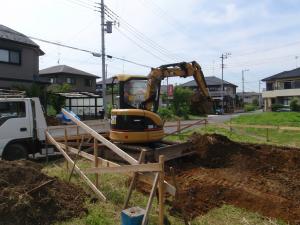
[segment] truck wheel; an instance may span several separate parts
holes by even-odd
[[[3,154],[2,158],[5,160],[12,161],[12,160],[27,159],[28,156],[26,148],[23,145],[19,144],[15,143],[17,144],[11,144],[8,146],[6,148]]]

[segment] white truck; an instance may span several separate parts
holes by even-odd
[[[2,159],[9,160],[13,160],[27,158],[29,154],[33,154],[39,152],[41,152],[45,145],[45,130],[48,128],[47,125],[42,107],[39,98],[25,98],[23,92],[15,92],[0,90],[0,155]],[[53,135],[57,137],[64,135],[64,128],[67,127],[70,135],[75,135],[77,131],[76,126],[61,126],[55,127],[51,127]],[[88,125],[93,126],[95,130],[103,132],[107,131],[109,128],[109,123],[97,120]],[[80,131],[81,134],[84,131]]]

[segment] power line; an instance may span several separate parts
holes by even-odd
[[[244,53],[235,55],[235,58],[240,57],[246,56],[258,53],[262,53],[270,51],[272,51],[283,48],[295,45],[299,45],[300,43],[300,41],[294,41],[296,42],[291,42],[280,46],[269,48],[264,49],[260,50],[257,50]]]
[[[112,56],[108,55],[106,55],[108,59],[109,58],[115,59],[119,60],[134,64],[139,66],[149,68],[153,68],[153,67],[143,64],[139,63],[129,60],[122,58]]]
[[[185,26],[184,26],[171,15],[166,11],[163,9],[157,4],[153,1],[149,0],[151,1],[143,0],[145,1],[138,1],[145,5],[148,10],[149,6],[152,11],[153,12],[159,16],[159,18],[164,18],[166,22],[167,22],[177,31],[185,29]]]
[[[161,51],[155,46],[152,44],[148,44],[150,43],[142,39],[141,36],[137,35],[138,33],[133,30],[133,32],[129,26],[129,28],[123,27],[122,28],[127,31],[133,36],[145,45],[146,45],[152,49],[156,50],[158,52],[162,55],[167,55]],[[122,32],[120,28],[116,27],[117,30],[124,36],[140,48],[145,51],[146,48],[141,46],[141,44],[139,44],[127,35]],[[117,19],[117,18],[113,16],[107,11],[106,10],[106,15],[109,17],[114,20]],[[159,59],[166,62],[168,61],[164,60],[160,57],[153,53],[150,54],[153,56],[155,55],[156,58],[161,58]],[[151,52],[148,50],[146,50],[147,53]],[[166,56],[169,58],[171,58],[168,55]]]
[[[73,4],[74,6],[74,4],[78,6],[80,6],[87,9],[94,11],[95,11],[95,10],[94,6],[88,5],[84,3],[80,2],[82,1],[76,0],[64,0],[66,1]]]
[[[122,31],[120,29],[116,28],[123,36],[134,44],[138,47],[154,57],[160,60],[160,61],[169,62],[165,60],[153,53],[139,44],[135,41]]]
[[[105,11],[108,17],[112,18],[111,19],[119,21],[124,25],[124,29],[128,32],[129,32],[137,39],[146,45],[158,52],[162,55],[173,60],[175,59],[177,61],[178,59],[174,54],[154,41],[150,38],[141,32],[136,28],[130,24],[125,20],[118,15],[108,7],[106,5]],[[122,27],[123,29],[123,26],[121,26]]]
[[[51,44],[67,48],[71,49],[88,53],[92,54],[94,56],[99,57],[102,55],[99,53],[88,50],[80,48],[67,45],[56,42],[45,40],[43,39],[30,36],[28,36],[29,38],[43,42],[50,44]],[[143,67],[152,68],[151,66],[143,64],[130,60],[123,58],[117,57],[110,55],[105,54],[107,58],[120,60],[125,62],[137,65]]]
[[[39,41],[50,44],[53,44],[54,45],[63,47],[75,50],[89,53],[93,55],[95,55],[100,54],[89,50],[88,50],[80,48],[67,45],[56,42],[45,40],[43,39],[30,36],[28,36],[29,38]]]

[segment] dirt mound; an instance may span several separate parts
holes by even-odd
[[[86,195],[83,190],[69,183],[62,182],[56,178],[52,178],[40,172],[41,168],[38,164],[28,161],[23,160],[21,161],[8,162],[6,161],[0,161],[0,212],[1,224],[51,224],[56,221],[60,221],[83,215],[87,211],[84,207],[84,202]]]
[[[179,196],[180,201],[173,204],[176,211],[182,204],[188,212],[191,218],[207,212],[212,208],[219,207],[223,204],[231,204],[257,212],[269,217],[279,218],[293,224],[300,224],[300,150],[293,148],[283,148],[266,145],[243,144],[234,142],[223,136],[215,134],[209,135],[204,135],[194,134],[190,139],[197,147],[198,157],[192,156],[172,162],[168,165],[176,168],[176,178],[183,189]]]

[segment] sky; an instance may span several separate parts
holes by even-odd
[[[242,89],[242,70],[248,70],[245,74],[245,91],[259,91],[259,81],[264,78],[286,70],[294,69],[300,65],[300,0],[220,0],[216,1],[206,0],[105,0],[105,4],[112,11],[107,11],[106,19],[115,21],[112,34],[105,34],[106,54],[140,63],[152,67],[156,67],[163,64],[196,60],[201,66],[205,76],[216,76],[221,78],[221,54],[231,53],[225,61],[224,79],[239,86],[238,91]],[[0,0],[0,24],[7,26],[28,36],[40,38],[96,52],[101,52],[101,28],[100,13],[94,10],[97,5],[94,0]],[[40,58],[40,69],[60,64],[67,65],[101,76],[101,58],[95,57],[90,54],[48,44],[34,40],[46,54]],[[147,75],[151,69],[114,59],[108,59],[107,64],[108,77],[122,73]],[[168,82],[180,84],[193,78],[180,79],[173,78]]]

